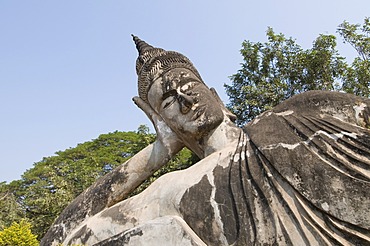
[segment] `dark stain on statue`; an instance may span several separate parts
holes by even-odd
[[[54,224],[59,226],[52,226],[45,235],[41,242],[41,245],[48,245],[52,243],[55,238],[65,238],[66,232],[71,227],[72,223],[82,222],[86,217],[93,216],[107,207],[114,204],[108,204],[109,200],[112,195],[112,188],[113,186],[121,183],[127,176],[127,171],[123,174],[120,172],[113,172],[109,173],[103,178],[98,179],[98,181],[87,190],[82,193],[70,204],[65,208],[61,215],[54,223]],[[117,200],[113,202],[117,203]]]
[[[210,202],[212,187],[206,175],[204,175],[200,182],[193,186],[189,188],[183,196],[180,203],[180,211],[188,225],[192,228],[194,232],[198,232],[198,236],[208,245],[220,245],[221,243],[217,236],[217,230],[215,220],[214,211],[212,206]]]
[[[228,168],[224,169],[222,166],[217,166],[214,170],[213,174],[215,178],[215,185],[217,188],[215,196],[215,199],[218,204],[223,204],[219,206],[220,214],[223,225],[224,234],[229,244],[231,244],[235,242],[237,238],[238,230],[238,222],[235,216],[234,209],[233,210],[234,204],[230,196],[230,191],[228,183],[229,178],[228,177]]]
[[[87,240],[94,235],[94,234],[90,228],[87,228],[87,227],[85,224],[79,231],[75,233],[74,237],[68,242],[68,245],[73,243],[74,241],[79,239],[80,240],[82,244],[86,244]]]
[[[133,229],[135,230],[131,230],[125,231],[107,239],[102,241],[98,243],[93,245],[94,246],[104,246],[121,245],[125,245],[129,244],[131,238],[137,236],[141,237],[142,235],[143,237],[143,233],[141,229]]]
[[[126,217],[124,213],[120,211],[120,206],[113,206],[115,207],[111,207],[111,209],[103,211],[101,214],[101,217],[106,217],[111,219],[113,223],[114,222],[121,223],[124,221],[124,222],[131,221],[131,222],[133,221]],[[136,222],[135,218],[134,221],[135,222]]]

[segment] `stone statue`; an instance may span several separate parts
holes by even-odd
[[[208,89],[190,60],[179,53],[156,48],[133,36],[139,55],[136,64],[138,79],[139,96],[133,99],[152,121],[157,133],[156,141],[94,184],[73,201],[62,213],[42,240],[41,245],[49,245],[81,243],[89,245],[370,245],[370,100],[343,93],[318,91],[311,91],[293,97],[261,115],[242,129],[234,125],[235,116],[226,109],[214,89]],[[185,146],[202,158],[199,162],[186,170],[169,173],[161,177],[139,195],[126,199],[128,194]]]

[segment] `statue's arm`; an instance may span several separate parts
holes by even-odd
[[[155,142],[149,145],[136,154],[130,159],[99,179],[92,185],[82,193],[69,204],[60,215],[51,227],[43,239],[40,245],[48,245],[49,241],[58,236],[61,239],[65,237],[75,225],[109,207],[127,198],[134,190],[157,170],[168,163],[168,161],[182,149],[184,145],[178,138],[176,134],[165,124],[161,117],[156,114],[147,104],[138,98],[134,98],[135,103],[146,113],[153,123],[157,131],[157,138]]]
[[[156,141],[145,148],[136,154],[129,160],[115,169],[110,173],[100,179],[93,185],[85,191],[92,202],[97,197],[105,197],[99,204],[101,209],[111,206],[128,197],[135,189],[155,172],[163,166],[167,164],[169,160],[181,150],[184,146],[182,142],[166,123],[163,120],[148,104],[138,97],[134,97],[133,99],[136,105],[145,112],[148,117],[152,122],[156,130],[157,136]]]
[[[184,146],[180,143],[173,143],[170,148],[157,139],[154,143],[149,145],[134,156],[124,164],[120,166],[112,172],[111,176],[117,176],[117,181],[111,184],[111,190],[109,191],[110,195],[107,199],[106,203],[106,207],[111,206],[120,201],[128,197],[133,191],[156,171],[168,163],[169,160],[180,151]]]
[[[155,172],[163,166],[167,164],[169,160],[181,150],[184,146],[182,142],[166,123],[163,120],[148,104],[138,97],[134,97],[133,99],[136,105],[145,112],[148,117],[152,122],[156,130],[157,136],[156,141],[142,150],[125,163],[117,168],[110,174],[106,177],[101,179],[101,182],[105,182],[108,184],[101,184],[104,186],[108,185],[111,189],[104,189],[103,192],[108,195],[105,202],[105,207],[109,207],[126,198],[141,184]],[[95,186],[101,187],[98,180]],[[99,189],[91,193],[95,194]]]

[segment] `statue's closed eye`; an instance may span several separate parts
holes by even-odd
[[[173,90],[168,91],[163,94],[162,99],[163,101],[169,97],[172,97],[170,96],[174,97],[171,101],[166,103],[164,107],[165,108],[166,108],[173,104],[175,101],[178,95],[177,91],[175,89],[171,89]]]

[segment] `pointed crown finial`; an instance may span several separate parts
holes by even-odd
[[[147,43],[136,36],[132,34],[131,35],[133,38],[133,40],[139,53],[139,55],[141,55],[146,51],[152,49],[154,49],[154,47],[148,44]]]
[[[177,52],[171,51],[167,51],[163,49],[154,47],[150,45],[136,36],[132,34],[133,40],[135,44],[138,51],[139,55],[136,61],[136,72],[138,76],[138,90],[140,98],[147,102],[148,102],[147,94],[154,80],[163,74],[170,70],[174,68],[185,68],[191,71],[198,77],[201,82],[202,80],[198,72],[189,59],[183,55]]]

